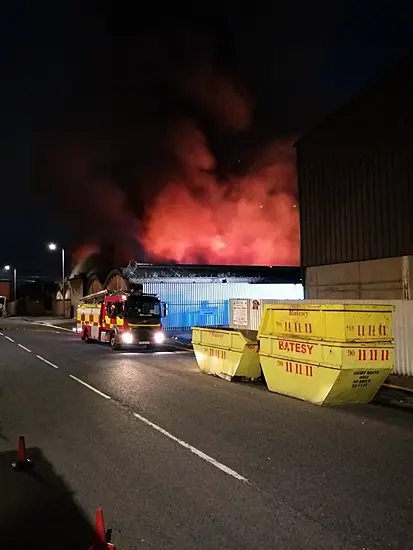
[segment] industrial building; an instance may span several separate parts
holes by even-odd
[[[412,299],[413,255],[413,54],[405,57],[299,140],[296,144],[301,232],[301,257],[306,299]]]
[[[141,289],[144,293],[157,294],[166,303],[168,313],[162,324],[168,330],[188,330],[193,326],[229,326],[230,298],[254,298],[303,299],[303,289],[300,268],[291,267],[208,266],[204,265],[154,265],[131,262],[126,268],[107,271],[95,267],[86,272],[75,271],[69,279],[70,287],[65,290],[66,298],[63,305],[61,293],[59,292],[56,312],[62,311],[64,305],[67,318],[72,315],[82,297],[105,289],[112,290],[122,290]]]

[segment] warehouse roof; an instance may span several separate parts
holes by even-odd
[[[247,280],[250,282],[267,282],[288,284],[286,283],[298,284],[302,282],[301,271],[299,267],[255,266],[251,266],[180,264],[167,264],[163,265],[155,264],[144,264],[135,262],[131,262],[123,271],[124,276],[130,280],[165,279],[227,279]]]

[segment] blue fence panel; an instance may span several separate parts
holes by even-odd
[[[174,303],[169,302],[167,305],[168,310],[166,318],[163,319],[163,325],[166,330],[190,330],[192,326],[229,326],[229,300],[219,301],[221,302],[212,303],[204,301],[192,303]]]

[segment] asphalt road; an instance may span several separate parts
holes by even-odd
[[[96,507],[102,506],[117,549],[298,549],[413,549],[411,526],[413,495],[412,457],[413,451],[413,422],[409,412],[376,405],[328,409],[272,394],[262,386],[235,384],[199,374],[191,352],[140,353],[112,351],[105,346],[82,343],[76,334],[0,319],[0,539],[4,548],[27,548],[28,541],[40,541],[43,548],[87,548]],[[25,435],[35,468],[27,474],[11,470],[19,435]]]

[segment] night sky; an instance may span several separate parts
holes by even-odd
[[[170,153],[171,128],[182,127],[182,120],[196,120],[215,159],[214,169],[220,177],[238,175],[249,168],[258,149],[279,138],[298,136],[413,46],[409,1],[393,0],[386,9],[373,2],[256,2],[247,10],[241,9],[238,2],[202,3],[190,11],[182,4],[139,3],[103,2],[14,2],[3,5],[1,24],[1,148],[2,186],[0,248],[0,264],[14,264],[21,274],[46,274],[59,277],[59,256],[46,251],[45,244],[52,240],[62,244],[72,258],[80,245],[122,243],[119,261],[134,255],[136,259],[146,259],[140,247],[122,235],[133,224],[139,234],[141,221],[172,173],[175,179],[182,169]],[[225,107],[225,85],[217,88],[223,99],[205,96],[200,87],[199,67],[213,67],[213,73],[223,75],[251,107],[251,121],[239,123],[245,112],[231,100],[231,113]],[[116,209],[122,200],[129,207],[125,216]]]

